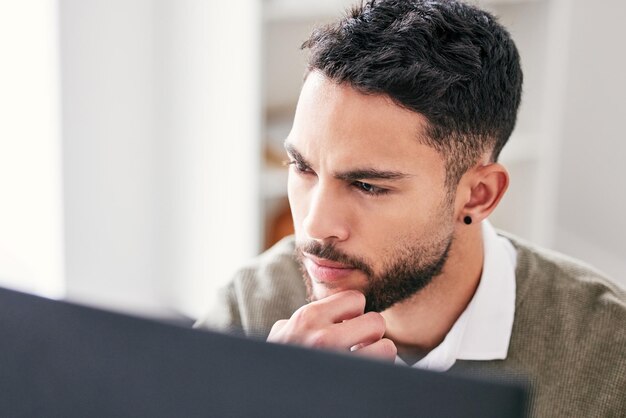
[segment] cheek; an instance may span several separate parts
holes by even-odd
[[[359,244],[370,260],[387,259],[394,256],[400,250],[416,243],[428,243],[440,234],[442,227],[446,222],[446,217],[435,202],[424,199],[407,199],[388,207],[368,210],[357,217],[359,225],[355,231],[361,239]]]
[[[418,199],[412,199],[406,196],[398,196],[388,200],[379,200],[367,201],[357,207],[358,216],[356,216],[358,224],[358,229],[365,234],[371,234],[392,240],[400,234],[420,229],[428,222],[430,209],[424,200]]]
[[[373,211],[365,216],[361,216],[362,221],[359,230],[362,237],[367,240],[367,244],[369,248],[377,248],[378,254],[385,254],[389,252],[393,252],[405,239],[406,235],[415,235],[422,227],[420,220],[411,212],[403,211],[397,209],[390,211]]]

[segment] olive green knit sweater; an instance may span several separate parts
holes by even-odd
[[[588,266],[559,254],[536,247],[517,238],[503,234],[509,238],[517,250],[517,281],[515,317],[508,354],[506,360],[484,361],[458,361],[452,369],[466,369],[478,374],[490,375],[504,372],[525,375],[532,380],[531,416],[540,417],[626,417],[626,293],[604,278],[602,274]],[[198,322],[196,326],[244,333],[250,336],[265,338],[275,321],[290,317],[293,312],[305,303],[305,289],[293,253],[293,238],[286,238],[242,268],[222,292],[219,301],[209,315]]]

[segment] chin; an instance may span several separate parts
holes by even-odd
[[[311,275],[306,268],[302,268],[303,276],[307,291],[307,297],[311,302],[323,299],[339,292],[350,290],[356,290],[365,293],[365,289],[367,289],[367,278],[358,272],[354,272],[347,277],[344,277],[339,280],[328,280],[318,279]]]
[[[350,290],[354,290],[363,291],[356,287],[348,287],[342,286],[330,287],[326,285],[318,283],[312,283],[311,300],[312,301],[320,300],[340,292]]]

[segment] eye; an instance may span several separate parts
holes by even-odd
[[[371,184],[359,181],[354,181],[353,186],[355,187],[361,192],[367,195],[376,196],[382,195],[388,192],[388,190],[383,188],[378,187]]]

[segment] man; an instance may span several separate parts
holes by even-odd
[[[241,331],[273,342],[295,344],[374,357],[437,371],[461,367],[485,373],[507,371],[523,373],[534,381],[532,411],[536,416],[622,416],[626,415],[626,296],[594,269],[494,230],[487,220],[507,189],[510,176],[497,160],[513,129],[521,96],[522,76],[517,49],[506,30],[488,13],[457,1],[393,0],[369,1],[333,25],[316,30],[303,46],[312,50],[291,133],[285,143],[290,167],[288,190],[296,236],[285,239],[240,271],[224,292],[217,310],[197,325]]]

